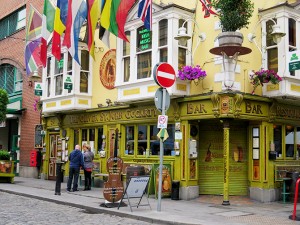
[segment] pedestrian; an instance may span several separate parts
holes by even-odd
[[[93,168],[93,164],[94,154],[95,153],[91,152],[91,147],[89,145],[85,145],[83,151],[84,149],[84,154],[83,152],[84,158],[84,168],[85,186],[84,191],[89,190],[91,190],[91,176]]]
[[[70,163],[69,170],[69,176],[67,186],[67,190],[68,192],[73,191],[79,191],[78,188],[78,181],[80,169],[80,167],[84,168],[83,154],[81,153],[80,149],[80,145],[76,145],[74,150],[70,153],[69,159]],[[73,188],[71,191],[72,181],[74,179],[73,184]]]

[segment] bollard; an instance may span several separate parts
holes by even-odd
[[[62,166],[62,162],[58,161],[60,162],[56,162],[56,180],[55,191],[55,195],[61,195],[61,188],[62,176],[62,172],[61,170]]]

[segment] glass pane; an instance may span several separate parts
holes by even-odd
[[[63,54],[61,54],[61,60],[57,61],[59,60],[55,60],[55,69],[54,73],[57,74],[63,73],[63,65],[64,63]]]
[[[130,57],[126,57],[125,59],[124,57],[124,82],[128,82],[130,78]]]
[[[51,96],[50,95],[51,85],[51,80],[49,76],[47,79],[47,97]]]
[[[138,155],[144,155],[146,154],[147,144],[147,126],[145,125],[139,125],[138,128]]]
[[[273,126],[274,138],[273,136],[274,140],[275,150],[277,153],[277,157],[282,157],[282,129],[281,125],[275,125]]]
[[[102,139],[103,132],[103,128],[98,128],[98,151],[100,151],[104,149],[103,142],[103,137]]]
[[[88,141],[87,136],[87,134],[88,130],[86,129],[82,129],[82,141]]]
[[[157,135],[159,131],[159,130],[156,125],[150,125],[150,154],[153,155],[158,155],[160,150],[160,141],[158,137],[157,136]]]
[[[167,56],[168,54],[167,48],[162,48],[164,49],[160,49],[160,62],[167,62],[168,60]]]
[[[72,57],[70,53],[68,51],[68,55],[67,68],[67,73],[68,75],[72,75]]]
[[[167,130],[168,132],[169,137],[164,143],[163,141],[164,149],[164,155],[170,156],[172,155],[172,151],[174,151],[174,143],[175,137],[174,139],[175,131],[175,125],[173,124],[168,124]]]
[[[162,46],[167,45],[168,24],[168,20],[166,19],[159,21],[159,46]]]
[[[266,29],[267,33],[266,40],[267,47],[270,46],[276,45],[276,43],[274,42],[272,37],[271,34],[273,32],[273,28],[272,28],[274,24],[274,22],[270,20],[266,22]],[[274,20],[276,22],[277,22],[275,18]]]
[[[47,76],[48,78],[51,74],[51,62],[52,58],[50,56],[47,60]]]
[[[181,19],[179,21],[179,28],[182,27],[183,24],[185,20]],[[186,30],[188,34],[187,24],[186,22],[184,26],[186,29]],[[187,42],[186,41],[184,45],[181,43],[182,45],[181,46],[185,46],[186,47],[187,46]],[[178,43],[179,45],[179,42]]]
[[[23,86],[23,82],[21,80],[20,82],[16,82],[15,85],[15,91],[21,91]]]
[[[289,29],[288,33],[289,37],[288,35],[289,41],[289,45],[294,46],[296,46],[296,21],[293,19],[289,18]]]
[[[55,95],[61,95],[62,93],[63,80],[63,76],[61,75],[59,75],[55,77],[56,84],[55,87]]]
[[[130,43],[126,41],[123,41],[123,54],[124,56],[129,55],[130,55]],[[125,33],[128,40],[130,40],[130,33],[131,32],[127,31]]]
[[[80,92],[83,93],[88,93],[88,72],[81,72],[80,75]]]
[[[126,126],[126,135],[125,133],[126,137],[126,145],[125,154],[132,155],[134,154],[134,126]]]
[[[151,76],[151,52],[146,52],[148,53],[139,54],[138,57],[138,70],[137,79],[147,78]]]
[[[296,138],[297,148],[297,152],[298,156],[296,156],[296,160],[300,155],[300,127],[297,127],[297,134]]]
[[[9,35],[10,35],[14,33],[16,31],[18,19],[18,13],[13,13],[13,14],[9,16],[8,21],[9,33],[8,31]]]
[[[89,129],[89,141],[95,141],[95,129]]]
[[[151,31],[148,30],[143,27],[141,27],[137,29],[137,51],[139,52],[153,48],[152,47],[152,35]]]
[[[295,144],[294,140],[295,136],[294,131],[294,127],[292,126],[286,125],[285,130],[286,128],[285,136],[286,152],[286,157],[293,157],[294,155],[294,148]]]
[[[81,70],[89,71],[89,55],[88,51],[81,51]]]
[[[184,66],[186,65],[186,54],[187,54],[186,52],[187,50],[183,48],[180,48],[179,46],[178,53],[178,70],[179,70]]]
[[[267,50],[268,60],[268,69],[271,70],[275,70],[273,71],[278,72],[278,49],[276,48],[271,48],[273,49],[269,49]]]
[[[79,129],[75,129],[74,132],[74,148],[75,146],[75,145],[79,144]]]

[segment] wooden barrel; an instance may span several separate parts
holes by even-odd
[[[137,176],[145,175],[145,170],[144,166],[128,166],[126,169],[126,177],[127,185],[130,179],[130,177]]]

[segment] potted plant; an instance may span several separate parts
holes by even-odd
[[[6,150],[0,150],[0,160],[10,160],[10,153]]]
[[[248,26],[250,17],[251,18],[254,8],[254,3],[250,0],[212,0],[212,5],[215,9],[219,10],[218,15],[220,22],[222,33],[218,35],[217,39],[219,39],[219,46],[226,45],[241,45],[243,40],[243,35],[236,31]]]
[[[178,71],[178,75],[179,79],[184,80],[193,80],[197,86],[199,80],[202,79],[204,79],[207,75],[205,70],[202,70],[200,66],[198,65],[194,66],[190,66],[186,65],[188,66],[184,66]]]
[[[253,89],[252,93],[253,95],[255,90],[259,85],[263,86],[264,83],[268,83],[270,82],[273,84],[277,84],[282,81],[282,78],[273,70],[269,70],[261,69],[260,71],[256,71],[255,73],[250,76],[251,82],[254,88]]]

